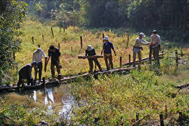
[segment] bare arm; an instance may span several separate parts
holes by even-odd
[[[142,39],[141,43],[144,45],[148,45],[150,43],[147,41]]]
[[[101,54],[102,55],[104,51],[104,49],[102,49]]]

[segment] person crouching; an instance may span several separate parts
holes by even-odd
[[[20,69],[19,74],[19,79],[17,85],[18,89],[20,86],[20,84],[22,84],[23,79],[27,79],[27,85],[30,85],[30,82],[32,86],[36,84],[33,82],[33,78],[31,74],[32,70],[32,68],[34,68],[34,70],[37,65],[37,63],[36,62],[32,62],[31,64],[26,65]]]

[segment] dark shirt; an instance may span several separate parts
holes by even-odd
[[[55,65],[58,63],[59,63],[59,58],[61,54],[59,50],[56,48],[55,47],[55,52],[51,51],[50,52],[50,48],[48,51],[48,56],[51,57],[51,63]]]
[[[95,50],[93,48],[91,51],[85,50],[85,56],[91,56],[96,55]]]
[[[26,65],[22,68],[20,69],[19,74],[20,78],[23,79],[31,79],[32,78],[31,74],[32,70],[32,68],[31,64],[27,64],[29,65]]]
[[[111,49],[114,49],[113,44],[111,42],[107,42],[106,44],[106,42],[103,44],[104,54],[111,54]]]

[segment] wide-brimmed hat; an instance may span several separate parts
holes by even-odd
[[[88,45],[87,48],[88,51],[90,51],[94,48],[90,45]]]
[[[145,35],[142,31],[140,34],[139,32],[139,36],[143,37],[144,39]]]
[[[105,36],[103,40],[109,40],[108,36]]]

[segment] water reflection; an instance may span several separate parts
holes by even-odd
[[[56,112],[57,115],[58,113],[61,117],[68,118],[69,118],[72,110],[72,107],[75,103],[75,101],[73,97],[70,92],[71,86],[71,85],[67,84],[69,85],[61,85],[58,87],[42,89],[43,90],[32,90],[25,92],[21,93],[23,94],[11,93],[6,95],[6,96],[11,98],[13,102],[16,101],[24,102],[24,100],[27,100],[27,96],[28,97],[33,100],[33,102],[37,105],[35,106],[43,105],[47,107],[48,109],[47,115],[48,114],[50,114]]]
[[[33,97],[35,104],[37,100],[37,95],[35,89],[33,92]]]

